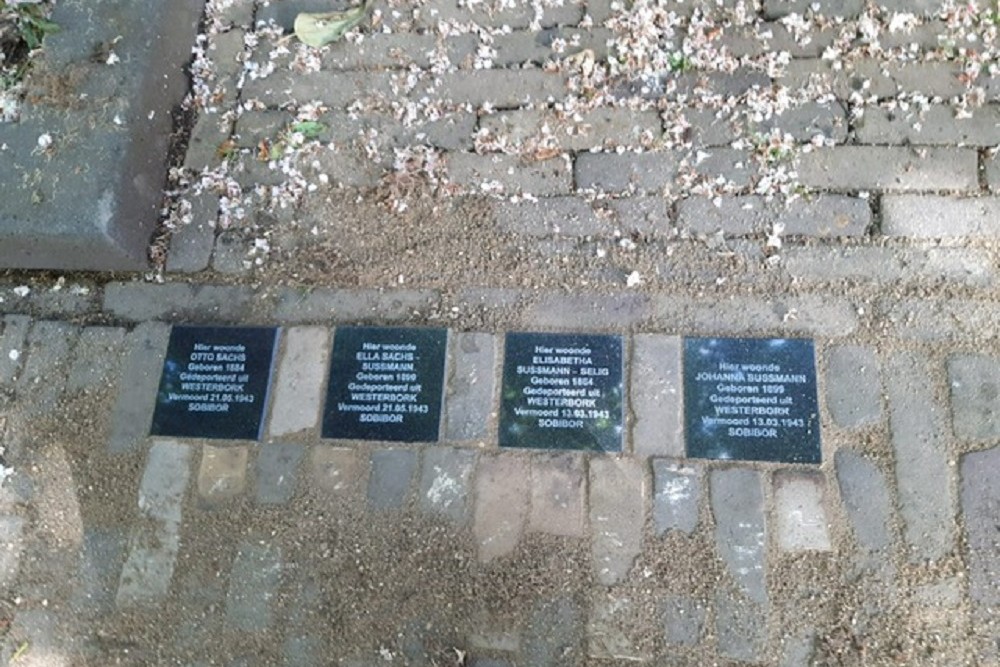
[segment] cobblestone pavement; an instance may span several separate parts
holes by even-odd
[[[379,28],[319,54],[280,40],[296,9],[329,4],[216,0],[196,56],[199,115],[189,144],[165,269],[144,281],[87,276],[4,277],[0,285],[0,587],[2,656],[16,665],[575,665],[1000,665],[1000,351],[997,78],[976,56],[995,47],[995,14],[938,13],[937,2],[765,1],[747,11],[737,3],[634,2],[660,30],[643,59],[670,50],[676,60],[626,66],[622,39],[643,34],[616,2],[375,4]],[[816,465],[700,460],[685,457],[681,352],[683,336],[796,336],[816,340],[823,463]],[[512,330],[623,334],[626,391],[624,450],[621,455],[497,448],[503,336]],[[354,324],[447,327],[447,375],[439,443],[405,444],[323,439],[319,419],[335,329]],[[281,325],[281,342],[261,442],[150,437],[149,427],[172,324]],[[347,259],[310,252],[357,229],[378,238],[408,203],[444,212],[471,203],[483,217],[435,238],[453,257],[413,242],[366,274],[367,255]],[[626,77],[601,68],[618,55]],[[474,254],[484,236],[498,240]]]

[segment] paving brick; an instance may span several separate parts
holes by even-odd
[[[741,590],[751,601],[760,605],[768,605],[768,596],[765,579],[766,529],[763,502],[763,494],[760,472],[744,469],[716,469],[709,473],[711,505],[716,524],[715,535],[716,547],[731,576]]]
[[[119,385],[119,391],[112,415],[112,428],[109,440],[109,451],[117,454],[135,450],[148,434],[170,331],[169,325],[157,323],[145,323],[137,326],[127,337],[126,346],[130,348]]]
[[[815,628],[807,627],[791,636],[782,637],[783,650],[781,652],[779,667],[802,667],[813,663],[816,650],[817,638]]]
[[[522,315],[523,326],[568,330],[581,329],[610,330],[616,333],[643,322],[649,314],[649,297],[643,294],[633,293],[624,293],[611,296],[597,295],[584,295],[544,294],[534,303],[526,308]]]
[[[826,355],[827,369],[825,386],[826,392],[826,404],[835,423],[842,428],[855,429],[880,422],[882,412],[882,398],[883,394],[878,360],[874,350],[868,347],[853,345],[843,345],[830,348]]]
[[[654,334],[636,334],[633,338],[631,385],[629,394],[634,418],[632,432],[633,452],[639,456],[664,456],[681,457],[683,453],[683,436],[681,374],[681,345],[679,337]]]
[[[496,53],[493,59],[494,67],[507,67],[528,64],[542,65],[547,61],[559,61],[569,55],[590,49],[599,61],[607,57],[607,42],[614,34],[609,30],[598,27],[588,30],[572,27],[556,27],[540,30],[517,30],[495,36],[492,45]],[[564,50],[553,49],[553,43],[565,42]]]
[[[658,113],[654,111],[639,111],[612,108],[596,110],[572,116],[536,109],[521,109],[493,114],[480,119],[480,127],[489,130],[492,136],[519,145],[544,137],[552,137],[562,149],[570,151],[588,151],[594,148],[637,147],[649,145],[662,134],[662,124]]]
[[[266,78],[250,79],[244,85],[242,99],[246,101],[258,101],[270,108],[280,108],[290,101],[308,99],[333,109],[342,109],[359,100],[367,104],[374,103],[383,107],[396,95],[406,92],[405,75],[389,71],[375,72],[340,71],[300,72],[279,71]]]
[[[221,274],[232,275],[245,275],[251,267],[251,262],[249,258],[250,244],[248,240],[240,230],[230,229],[220,233],[216,239],[211,261],[213,270]]]
[[[985,170],[984,175],[989,190],[994,193],[1000,193],[1000,154],[992,155],[988,154],[984,161]]]
[[[903,12],[916,14],[919,16],[935,16],[940,14],[945,3],[941,0],[876,0],[876,5],[885,12],[890,13],[899,13]]]
[[[560,156],[536,162],[525,162],[515,156],[494,154],[490,155],[479,155],[472,153],[453,153],[448,156],[448,171],[451,182],[464,186],[473,192],[527,193],[540,196],[556,195],[569,193],[572,188],[572,172],[568,157]]]
[[[424,144],[448,150],[472,150],[477,117],[472,113],[461,111],[443,114],[434,120],[417,119],[403,123],[390,114],[374,112],[360,115],[350,111],[335,110],[321,115],[318,121],[324,126],[317,138],[321,142],[350,150],[357,148],[359,144],[372,145],[391,155],[394,148],[404,145]],[[247,138],[241,141],[241,145],[256,146],[255,137],[252,131]],[[271,128],[265,136],[275,137],[272,120]],[[266,119],[276,111],[258,112],[266,115]]]
[[[431,55],[439,44],[437,36],[431,33],[422,34],[399,32],[373,32],[366,35],[364,40],[347,48],[333,48],[325,51],[322,58],[322,70],[356,70],[394,68],[406,69],[412,66],[427,68],[431,65]],[[449,46],[458,44],[455,39],[441,40],[440,44],[444,53],[451,55]],[[461,60],[461,53],[455,53],[455,61]]]
[[[592,538],[592,552],[596,579],[601,585],[609,586],[621,581],[631,569],[635,559],[641,550],[645,516],[645,504],[648,494],[645,468],[639,462],[628,459],[601,458],[590,461],[590,518]]]
[[[585,461],[581,456],[571,453],[556,454],[536,454],[531,461],[531,497],[528,527],[533,531],[568,537],[584,537],[586,524],[586,508]]]
[[[277,320],[284,323],[299,323],[316,322],[355,323],[362,321],[397,322],[411,318],[414,314],[427,310],[436,305],[440,295],[434,290],[395,290],[391,291],[372,289],[342,290],[317,288],[308,290],[296,289],[287,289],[280,292],[274,314]]]
[[[312,448],[310,460],[311,484],[323,493],[346,499],[355,496],[359,496],[364,483],[364,467],[357,449],[339,448],[326,445],[320,445]]]
[[[780,18],[793,13],[803,15],[810,11],[825,16],[853,18],[859,15],[864,6],[864,0],[763,0],[764,16],[770,19]]]
[[[585,621],[585,615],[578,605],[572,598],[564,596],[537,602],[534,609],[531,613],[525,633],[523,652],[525,664],[542,667],[573,667],[583,663],[585,659],[583,649],[583,628]]]
[[[24,544],[23,535],[25,523],[24,518],[14,515],[2,515],[0,519],[0,594],[10,594],[17,582],[21,557],[24,550]]]
[[[228,593],[226,601],[226,623],[228,627],[247,632],[261,632],[267,630],[273,620],[273,604],[278,593],[282,569],[281,549],[276,545],[259,542],[244,541],[240,545],[230,572]]]
[[[321,395],[330,351],[330,331],[324,327],[293,327],[284,332],[284,349],[273,386],[274,397],[272,401],[268,431],[270,438],[282,437],[314,430],[318,422],[322,399]]]
[[[735,660],[754,663],[762,663],[766,649],[768,628],[767,605],[723,588],[718,588],[715,592],[715,631],[719,652],[722,656]]]
[[[797,170],[800,183],[806,187],[835,190],[883,190],[892,191],[937,190],[978,191],[978,157],[974,149],[930,147],[922,148],[851,146],[836,146],[831,148],[817,149],[798,157]]]
[[[662,536],[672,530],[678,530],[690,535],[696,530],[699,522],[701,495],[701,483],[702,470],[701,466],[688,466],[664,460],[654,460],[653,464],[654,484],[653,515],[656,534]]]
[[[254,289],[237,286],[202,285],[185,283],[173,283],[161,285],[142,283],[111,283],[104,290],[104,309],[109,313],[124,320],[142,322],[149,320],[160,320],[194,322],[243,322],[247,313],[260,311],[260,300]]]
[[[671,204],[669,199],[658,197],[628,197],[611,200],[607,203],[608,209],[613,213],[612,219],[615,224],[615,228],[621,232],[623,236],[628,236],[634,232],[646,235],[657,235],[668,236],[674,232],[671,217]]]
[[[545,103],[553,99],[560,99],[567,93],[567,80],[565,75],[529,69],[459,70],[438,77],[440,84],[436,89],[437,95],[456,104],[470,104],[475,107],[488,103],[496,108],[513,107],[531,104]]]
[[[428,513],[438,515],[459,523],[465,523],[470,513],[471,481],[477,458],[477,451],[443,447],[434,447],[425,450],[423,456],[423,466],[420,484],[420,495],[419,504],[422,510]]]
[[[695,598],[677,595],[668,595],[661,602],[666,641],[671,644],[686,646],[695,646],[700,642],[703,632],[707,614],[704,604]]]
[[[1000,438],[1000,359],[983,355],[962,355],[950,357],[948,364],[949,378],[951,390],[951,401],[952,421],[955,434],[958,438],[968,441],[986,442]]]
[[[71,353],[79,336],[79,328],[64,322],[36,321],[29,331],[26,342],[26,358],[23,364],[18,383],[24,404],[23,411],[27,419],[48,413],[55,408],[62,391],[71,357]]]
[[[838,450],[835,456],[835,464],[840,493],[845,509],[856,539],[863,551],[872,552],[885,552],[891,545],[890,523],[891,519],[891,507],[889,493],[883,473],[867,458],[851,450],[842,448]]]
[[[925,298],[921,299],[886,299],[878,303],[879,313],[894,335],[926,341],[992,339],[1000,335],[1000,314],[993,308],[992,303],[958,299],[940,300]]]
[[[8,315],[3,318],[0,330],[0,388],[12,386],[17,378],[26,358],[26,338],[31,325],[31,317],[20,315]]]
[[[216,447],[205,445],[203,451],[197,481],[198,494],[203,500],[211,504],[221,503],[237,497],[243,493],[246,487],[248,452],[247,447]]]
[[[306,449],[301,445],[286,443],[270,443],[259,448],[256,460],[255,493],[257,502],[270,505],[283,504],[289,501],[295,492],[299,468]]]
[[[496,376],[497,338],[492,334],[472,332],[454,332],[450,347],[450,371],[445,402],[445,439],[451,441],[484,441],[492,431],[491,425],[495,418],[494,397],[497,380]]]
[[[927,357],[915,353],[899,352],[891,357],[886,367],[886,376],[892,379],[887,388],[889,401],[891,437],[894,451],[900,510],[904,525],[904,536],[910,548],[908,556],[911,561],[937,560],[948,555],[954,547],[953,520],[955,499],[952,489],[950,468],[947,459],[947,441],[944,409],[934,400],[933,387],[927,380],[932,363]]]
[[[370,459],[371,468],[368,484],[367,497],[370,505],[377,509],[397,509],[402,507],[406,501],[417,466],[417,452],[409,449],[380,449],[372,451]]]
[[[846,280],[859,283],[875,283],[884,284],[894,282],[909,284],[946,282],[979,287],[993,284],[997,278],[994,263],[988,254],[976,248],[934,247],[909,248],[876,246],[848,247],[786,247],[781,254],[781,265],[789,275],[804,283],[825,283]]]
[[[967,237],[976,238],[1000,238],[1000,197],[960,198],[929,195],[899,195],[884,197],[882,203],[883,224],[882,231],[888,236],[927,238]]]
[[[643,633],[641,617],[635,600],[617,591],[598,592],[593,600],[588,626],[588,653],[592,658],[640,662],[645,662],[651,659],[648,642],[643,644],[635,639]]]
[[[84,531],[79,570],[77,574],[77,586],[70,603],[75,613],[85,616],[96,616],[111,613],[114,609],[114,597],[121,565],[125,556],[126,537],[122,529],[87,527]]]
[[[953,107],[946,105],[934,105],[924,110],[915,107],[908,111],[892,111],[878,107],[867,108],[855,132],[858,143],[884,144],[993,146],[1000,143],[1000,105],[987,105],[974,110],[971,118],[956,118]]]
[[[125,338],[125,330],[120,328],[104,327],[88,327],[82,330],[74,350],[65,387],[66,392],[85,391],[97,391],[115,385],[120,365],[122,349]]]
[[[498,202],[493,209],[497,226],[502,232],[532,236],[546,236],[557,235],[586,237],[610,232],[611,226],[607,220],[602,220],[590,204],[578,197],[572,196],[541,197],[538,201]]]
[[[282,652],[284,656],[286,667],[309,667],[321,661],[322,647],[318,639],[310,637],[289,637],[283,644]]]
[[[708,183],[724,183],[728,186],[738,189],[746,189],[755,178],[757,173],[757,166],[750,154],[745,150],[722,147],[715,147],[706,150],[701,157],[681,168],[681,172],[689,174]]]
[[[840,144],[845,142],[847,138],[848,123],[843,107],[835,103],[811,102],[791,107],[783,112],[750,124],[749,130],[768,134],[774,131],[790,135],[798,142],[808,142],[819,136]]]
[[[486,563],[513,552],[523,532],[528,517],[530,473],[527,460],[510,454],[502,454],[497,456],[482,457],[478,468],[475,491],[475,509],[473,533],[477,546],[479,560]]]
[[[784,471],[777,471],[774,476],[774,499],[779,548],[786,552],[817,551],[831,551],[831,544],[827,517],[824,507],[824,478],[821,474]]]
[[[147,464],[140,483],[138,504],[142,520],[136,524],[129,541],[129,553],[121,574],[116,599],[118,607],[151,604],[157,604],[167,594],[179,548],[179,533],[183,500],[190,473],[191,447],[171,441],[157,441],[150,448]]]
[[[609,192],[620,192],[632,190],[643,192],[660,192],[673,183],[682,157],[680,153],[662,151],[641,153],[587,153],[577,156],[575,164],[576,184],[578,188],[603,190]]]
[[[98,290],[80,286],[80,289],[34,290],[27,297],[21,297],[13,291],[20,286],[17,282],[0,287],[0,315],[22,314],[29,311],[37,319],[66,320],[75,316],[81,317],[96,313],[98,309]]]
[[[968,546],[969,592],[975,618],[984,625],[995,620],[995,611],[1000,602],[1000,552],[997,548],[996,524],[1000,511],[1000,486],[996,483],[1000,476],[1000,447],[994,447],[987,450],[965,454],[961,461],[961,499]]]
[[[888,98],[904,93],[946,98],[962,95],[967,91],[961,76],[960,64],[953,62],[886,62],[873,58],[857,60],[840,70],[833,70],[830,61],[814,59],[795,59],[789,63],[783,76],[777,78],[778,83],[793,90],[808,86],[831,92],[843,101],[856,92],[867,97]]]
[[[784,236],[843,237],[860,237],[865,235],[871,223],[871,211],[867,201],[859,198],[839,195],[820,195],[810,199],[800,198],[786,204],[767,201],[764,197],[752,196],[725,196],[718,199],[718,206],[713,199],[694,197],[681,200],[678,204],[679,225],[694,232],[711,234],[721,230],[728,236],[754,235],[769,232],[777,224],[784,225]]]
[[[667,295],[653,299],[651,322],[658,327],[690,334],[716,334],[762,332],[811,333],[818,336],[835,337],[850,335],[857,327],[857,313],[848,301],[831,297],[806,296],[795,298],[766,300],[741,297],[707,300]]]

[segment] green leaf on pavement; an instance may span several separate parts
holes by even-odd
[[[350,10],[324,13],[299,13],[296,17],[294,24],[295,35],[305,44],[315,47],[320,47],[338,40],[348,31],[360,23],[367,13],[367,1]]]

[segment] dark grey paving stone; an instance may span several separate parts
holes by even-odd
[[[856,539],[862,549],[873,552],[887,549],[890,545],[890,499],[884,475],[872,462],[852,450],[840,449],[835,456],[835,463],[838,482],[845,509]]]
[[[373,451],[371,455],[371,468],[367,495],[370,505],[377,509],[390,509],[402,507],[406,500],[417,465],[417,455],[414,450],[404,449],[384,449]]]
[[[291,637],[283,643],[282,651],[284,658],[284,663],[285,667],[310,667],[320,663],[322,647],[320,642],[314,638],[306,637]]]
[[[119,573],[124,560],[126,537],[123,530],[109,528],[86,528],[84,534],[81,563],[77,578],[77,586],[72,602],[75,612],[84,615],[103,615],[113,611]]]
[[[150,426],[164,358],[169,338],[170,326],[158,323],[146,323],[136,327],[127,337],[127,344],[130,349],[124,367],[119,387],[119,392],[113,413],[111,434],[109,440],[109,448],[112,453],[123,453],[135,449],[148,434]]]
[[[704,604],[693,598],[685,596],[669,596],[661,602],[666,640],[668,643],[689,646],[694,646],[698,644],[702,636],[707,613]]]
[[[1000,446],[988,450],[967,454],[961,460],[961,500],[967,535],[969,554],[969,592],[976,614],[984,619],[989,618],[1000,604],[1000,549],[998,545],[998,526],[1000,516]]]
[[[36,321],[29,332],[26,343],[26,356],[18,383],[21,395],[28,417],[46,413],[54,408],[60,396],[68,368],[71,352],[79,336],[79,328],[64,322]]]
[[[739,594],[719,588],[716,592],[716,633],[719,653],[727,658],[754,663],[761,661],[766,648],[768,627],[766,605],[759,604]]]
[[[273,614],[272,603],[277,594],[282,568],[281,551],[277,546],[257,543],[244,542],[240,547],[231,570],[229,589],[226,602],[226,622],[229,627],[249,632],[266,631],[271,624]]]
[[[44,49],[27,82],[29,103],[24,106],[21,123],[0,124],[0,142],[8,147],[0,164],[0,180],[10,188],[0,203],[0,266],[25,268],[139,270],[148,267],[147,247],[159,217],[172,124],[170,109],[181,102],[189,87],[183,68],[189,60],[203,6],[198,0],[166,3],[149,0],[125,3],[114,0],[56,3],[51,20],[67,28],[46,37]],[[69,105],[40,74],[45,72],[72,72],[76,82]],[[95,45],[112,43],[120,61],[113,66],[93,57]],[[46,150],[39,149],[38,138],[48,133],[53,140]]]
[[[575,601],[567,597],[563,597],[538,603],[531,615],[525,633],[522,651],[526,664],[541,667],[569,667],[581,664],[584,660],[583,635],[585,620],[581,609]]]
[[[123,343],[125,336],[125,330],[120,328],[104,327],[88,327],[81,332],[75,348],[65,388],[67,392],[97,390],[113,385],[116,378],[121,361]]]
[[[1000,437],[1000,359],[982,355],[964,355],[953,357],[949,360],[948,367],[951,390],[951,402],[953,425],[956,436],[964,440],[975,441],[990,441]]]
[[[715,540],[717,549],[731,576],[749,599],[758,605],[767,605],[768,599],[765,577],[765,563],[767,539],[761,474],[755,471],[744,469],[711,470],[710,481],[712,510],[716,523]]]
[[[843,428],[853,429],[878,422],[882,412],[882,391],[878,361],[874,350],[867,347],[846,345],[832,348],[827,354],[826,395],[827,406],[835,422]]]
[[[25,340],[31,325],[31,318],[23,315],[10,315],[3,318],[0,328],[0,388],[10,386],[18,375],[26,357]]]
[[[441,447],[424,450],[419,502],[421,509],[428,513],[441,515],[456,522],[463,522],[468,519],[470,508],[469,488],[477,457],[476,451],[471,450]]]
[[[693,533],[698,526],[701,491],[701,466],[684,466],[665,460],[655,460],[653,464],[654,484],[653,517],[657,535],[662,535],[671,530],[679,530],[687,534]]]
[[[292,497],[295,491],[299,467],[304,454],[304,446],[285,443],[272,443],[261,446],[256,460],[256,499],[261,504],[284,504]]]

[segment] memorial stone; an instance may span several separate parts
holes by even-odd
[[[447,331],[439,329],[379,328],[375,327],[342,327],[335,334],[322,433],[324,438],[411,442],[432,442],[438,440],[442,399]]]
[[[817,404],[814,342],[801,339],[692,338],[684,340],[684,382],[685,424],[688,456],[699,458],[754,460],[802,463],[819,463],[821,458],[819,414]]]
[[[504,447],[571,449],[617,452],[622,450],[622,416],[623,402],[622,341],[621,336],[568,334],[512,333],[506,335],[500,423],[499,444]]]
[[[156,435],[221,439],[259,439],[274,361],[278,329],[259,327],[200,327],[176,326],[172,329],[164,364],[150,433]]]

